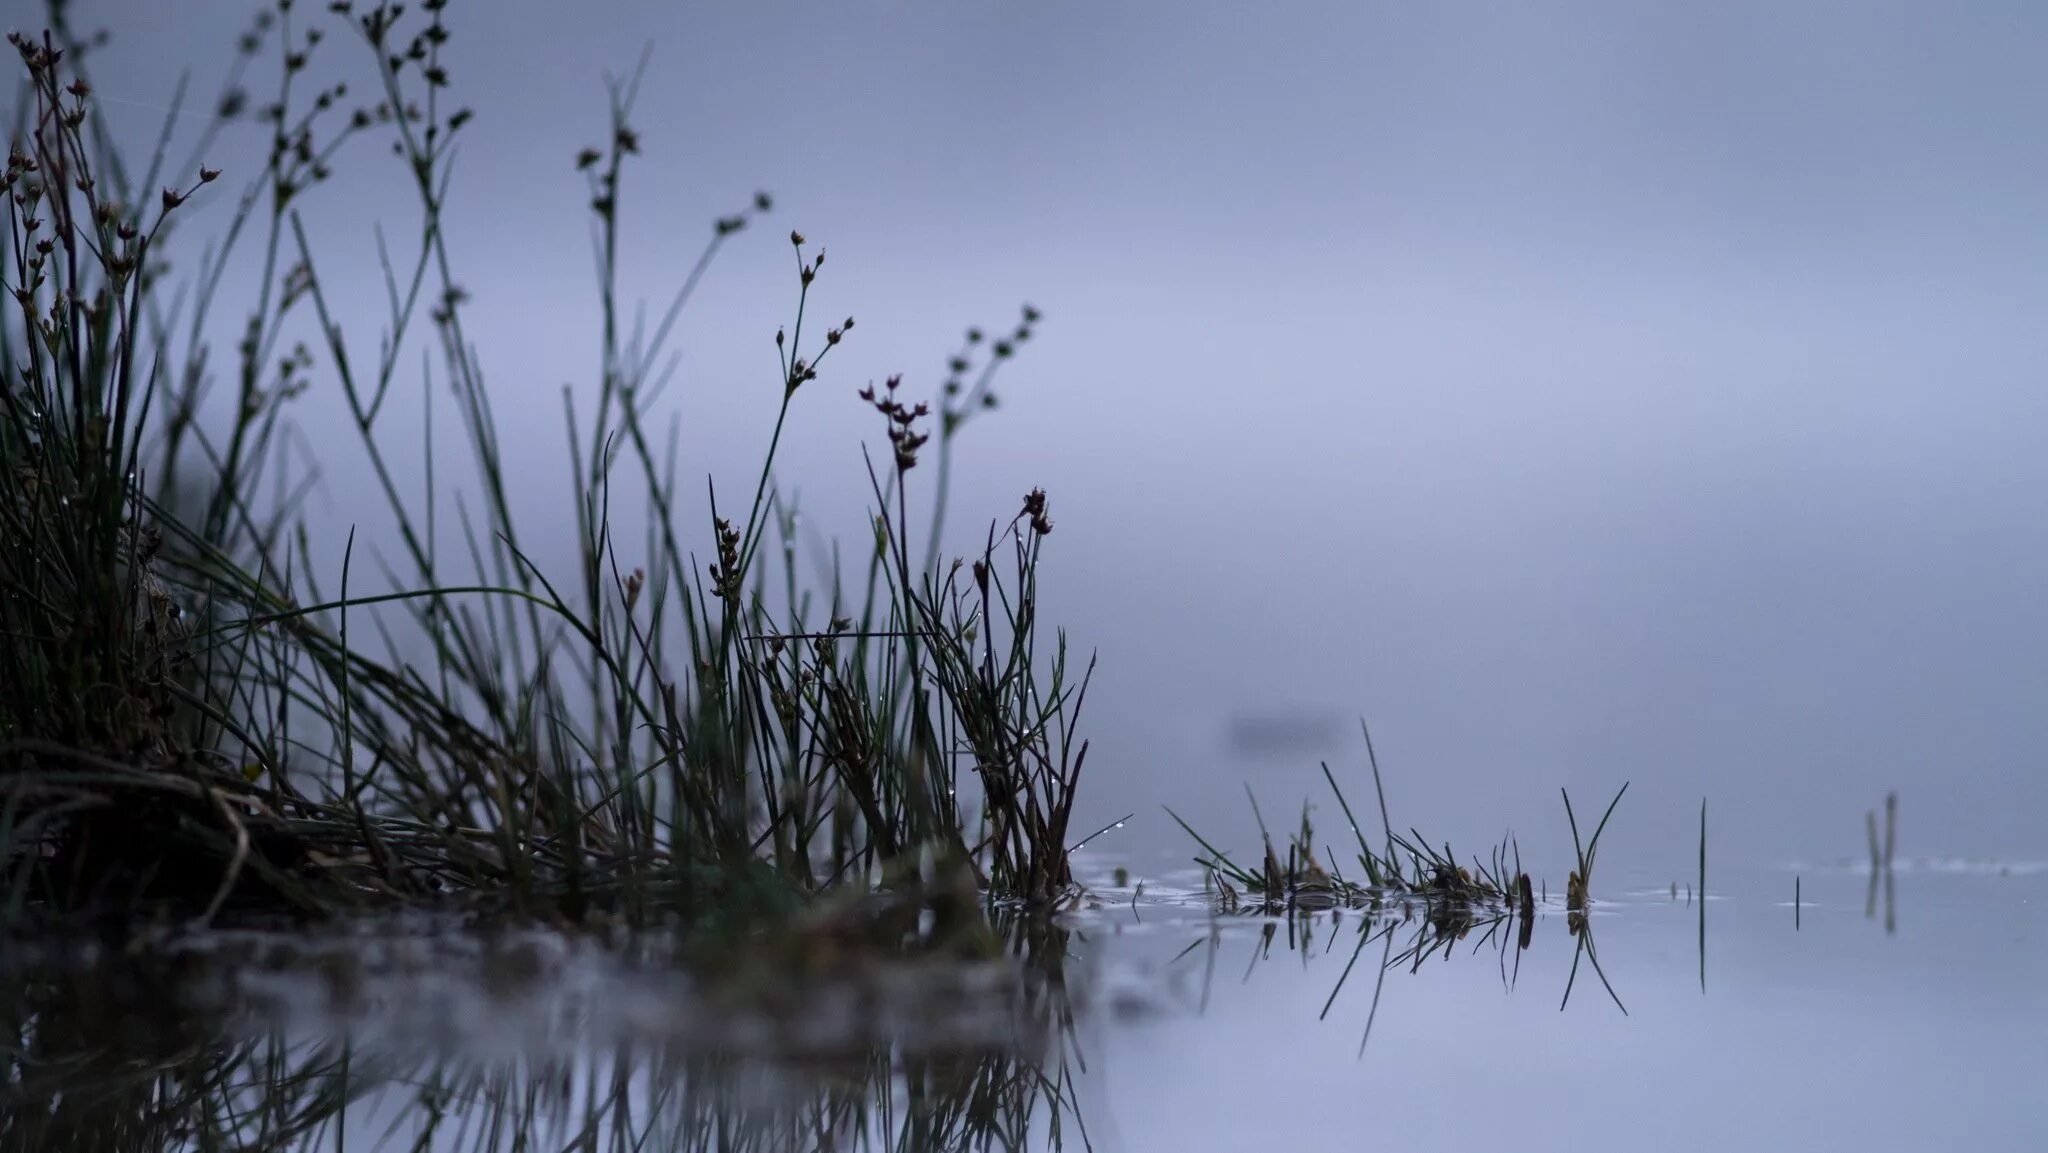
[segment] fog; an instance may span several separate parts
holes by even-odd
[[[872,421],[852,392],[895,371],[928,396],[966,325],[1003,328],[1027,299],[1046,319],[998,386],[1004,407],[962,433],[950,529],[961,550],[1036,485],[1052,494],[1044,615],[1099,658],[1082,824],[1138,815],[1100,847],[1181,844],[1161,805],[1241,838],[1252,830],[1243,786],[1283,825],[1309,797],[1334,827],[1317,759],[1371,797],[1355,717],[1369,717],[1395,817],[1468,842],[1515,828],[1526,851],[1562,861],[1561,785],[1585,808],[1632,780],[1603,861],[1677,875],[1691,855],[1699,800],[1709,798],[1722,853],[1759,861],[1860,852],[1864,810],[1901,791],[1901,853],[2040,854],[2048,635],[2044,353],[2048,353],[2048,10],[2033,4],[1414,5],[1036,4],[602,4],[585,12],[525,0],[451,7],[451,98],[479,110],[457,164],[450,228],[523,508],[571,539],[561,388],[593,389],[598,349],[586,188],[572,158],[605,135],[605,72],[624,75],[652,48],[634,119],[645,154],[627,176],[625,293],[659,308],[722,215],[771,189],[777,210],[725,250],[677,336],[684,473],[749,487],[780,396],[770,339],[795,306],[790,227],[831,252],[814,300],[860,325],[798,406],[780,474],[818,531],[859,540]],[[120,31],[93,68],[98,99],[121,132],[147,141],[188,68],[204,109],[248,8],[77,1],[74,18]],[[304,208],[330,277],[380,308],[371,224],[408,213],[404,172],[364,141]],[[378,525],[344,445],[312,507],[336,524]],[[1307,717],[1313,739],[1250,756],[1226,740],[1233,715]],[[218,229],[262,147],[246,133],[223,142],[224,189],[199,205]],[[331,34],[312,71],[363,83],[358,46]],[[339,403],[314,394],[299,416],[314,429]],[[392,403],[407,421],[421,410],[416,379]]]

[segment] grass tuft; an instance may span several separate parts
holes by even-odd
[[[972,329],[931,402],[913,400],[899,376],[859,394],[887,451],[869,463],[870,515],[817,577],[800,563],[796,503],[776,481],[787,427],[848,405],[831,376],[856,320],[826,305],[825,250],[791,232],[791,313],[775,334],[777,415],[738,505],[712,480],[700,518],[661,407],[677,320],[720,256],[773,210],[765,193],[718,221],[655,325],[627,325],[619,287],[640,75],[612,82],[604,131],[564,175],[587,183],[600,306],[591,377],[562,396],[577,544],[567,562],[541,561],[533,518],[512,496],[513,473],[448,230],[460,211],[455,154],[477,114],[455,102],[444,5],[265,9],[187,163],[174,163],[174,115],[145,163],[118,151],[91,94],[90,52],[52,2],[47,33],[12,36],[22,76],[4,179],[7,250],[0,258],[0,760],[0,881],[6,925],[158,917],[318,916],[405,904],[645,926],[670,914],[779,915],[832,891],[865,892],[965,874],[986,897],[1051,908],[1071,895],[1070,821],[1088,747],[1078,728],[1093,667],[1039,623],[1039,561],[1054,522],[1037,488],[962,556],[941,543],[956,436],[995,404],[994,381],[1041,323],[1034,307],[993,338]],[[375,222],[383,285],[362,302],[327,270],[360,221],[311,227],[337,168],[382,150],[413,201],[409,219]],[[320,476],[294,414],[313,390],[337,397],[346,415],[319,448],[356,453],[370,482],[348,511],[389,531],[349,530],[333,594],[320,555],[334,536],[304,505]],[[244,72],[275,67],[275,98],[257,109],[240,86]],[[473,472],[451,478],[445,436],[449,406]],[[247,121],[268,143],[252,156],[228,147]],[[230,213],[216,236],[192,235],[209,204]],[[939,478],[927,489],[918,470],[935,435]],[[400,483],[416,445],[423,484]]]
[[[1590,839],[1582,843],[1567,790],[1561,790],[1574,842],[1576,866],[1568,878],[1567,907],[1574,910],[1583,909],[1588,901],[1588,892],[1600,837],[1609,818],[1629,786],[1625,781],[1603,814]]]
[[[1283,854],[1277,850],[1253,799],[1251,806],[1260,831],[1264,859],[1256,870],[1239,864],[1170,809],[1166,812],[1203,850],[1194,860],[1208,875],[1210,889],[1230,912],[1245,906],[1238,896],[1240,889],[1255,897],[1252,907],[1263,912],[1290,912],[1334,907],[1377,908],[1386,903],[1418,901],[1438,910],[1459,910],[1479,906],[1503,909],[1527,922],[1533,920],[1537,903],[1533,885],[1520,860],[1518,841],[1509,833],[1483,857],[1461,858],[1448,842],[1435,842],[1411,826],[1405,834],[1395,832],[1388,817],[1383,781],[1367,730],[1368,760],[1381,805],[1382,835],[1378,849],[1369,841],[1327,761],[1320,765],[1352,833],[1360,879],[1352,880],[1324,868],[1316,854],[1316,836],[1307,807]],[[1567,794],[1566,805],[1578,854],[1568,901],[1570,910],[1582,910],[1586,901],[1584,879],[1590,875],[1601,832],[1627,787],[1624,783],[1590,840],[1581,847]]]

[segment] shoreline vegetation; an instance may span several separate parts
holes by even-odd
[[[0,952],[15,1089],[0,1094],[0,1147],[341,1148],[358,1099],[410,1091],[422,1149],[445,1127],[637,1149],[633,1116],[671,1127],[684,1148],[1020,1147],[1082,1129],[1069,1060],[1079,1063],[1065,911],[1085,899],[1071,854],[1100,832],[1072,824],[1089,747],[1081,725],[1094,664],[1039,618],[1039,564],[1054,525],[1046,492],[1034,488],[957,556],[941,542],[959,434],[998,407],[996,386],[1043,319],[1030,305],[998,329],[968,329],[928,399],[897,377],[856,389],[832,377],[856,319],[820,302],[826,249],[790,231],[790,312],[772,332],[778,412],[748,475],[707,479],[704,511],[663,398],[676,324],[726,248],[774,211],[764,192],[720,220],[651,325],[620,294],[621,206],[635,195],[637,75],[611,82],[602,143],[563,156],[563,176],[586,182],[598,277],[594,373],[562,396],[577,547],[570,561],[535,562],[533,524],[508,495],[510,470],[446,221],[463,210],[455,148],[472,120],[443,61],[446,4],[269,4],[259,10],[209,111],[180,86],[153,147],[125,151],[100,115],[89,74],[106,35],[76,30],[63,0],[47,0],[47,31],[9,36],[20,66],[7,124],[0,290]],[[348,1037],[245,1036],[236,1005],[205,991],[245,965],[226,938],[312,960],[294,971],[356,989],[355,949],[423,925],[466,927],[478,942],[524,924],[621,950],[707,1005],[801,1023],[801,995],[840,992],[872,1013],[874,989],[912,984],[919,1007],[973,1006],[1001,1037],[856,1035],[831,1057],[842,1074],[765,1116],[746,1055],[661,1044],[540,1064],[395,1063]],[[1357,846],[1355,875],[1304,819],[1280,850],[1257,808],[1263,860],[1245,868],[1193,830],[1215,913],[1296,917],[1357,910],[1382,942],[1381,978],[1472,935],[1527,950],[1539,905],[1511,837],[1481,860],[1390,823],[1371,842],[1325,764]],[[870,436],[868,520],[801,566],[796,506],[776,478],[788,422],[830,418],[851,391]],[[410,192],[409,216],[373,222],[382,281],[366,289],[326,274],[354,222],[326,224],[335,169],[371,163]],[[294,429],[309,390],[337,401],[346,427],[322,430],[321,450],[356,453],[377,538],[322,528],[305,506],[318,475]],[[1585,905],[1597,847],[1619,793],[1579,850],[1564,904],[1578,952],[1599,972]],[[452,412],[462,451],[435,445]],[[1417,928],[1396,954],[1395,920]]]
[[[23,72],[8,158],[0,492],[0,894],[9,928],[159,917],[303,917],[422,904],[574,922],[741,924],[846,890],[932,913],[934,940],[964,931],[963,890],[1041,909],[1070,898],[1071,812],[1088,745],[1076,733],[1091,670],[1037,620],[1037,565],[1053,520],[1036,489],[965,558],[943,560],[938,539],[957,433],[996,405],[993,385],[1040,319],[1030,306],[1000,335],[970,329],[934,401],[909,401],[898,376],[858,392],[887,451],[869,456],[872,524],[818,582],[797,566],[796,509],[774,479],[785,423],[810,414],[853,317],[824,319],[816,294],[826,250],[791,232],[793,312],[774,334],[782,405],[755,476],[712,492],[710,523],[684,524],[675,434],[654,416],[674,322],[723,248],[773,209],[766,193],[720,221],[654,330],[625,330],[617,283],[638,78],[612,83],[605,142],[573,156],[590,192],[602,310],[599,377],[564,398],[580,548],[573,567],[539,565],[527,553],[528,521],[508,501],[491,388],[465,329],[469,305],[441,225],[457,206],[454,150],[473,114],[450,99],[443,4],[272,6],[258,13],[206,129],[189,145],[167,128],[144,164],[113,147],[87,75],[101,37],[79,35],[54,3],[45,34],[11,36]],[[320,184],[376,144],[395,152],[417,213],[379,236],[388,318],[380,333],[349,332],[307,217],[321,211]],[[313,473],[286,450],[294,401],[310,388],[340,390],[397,539],[346,542],[339,574],[315,571],[303,495]],[[452,401],[477,471],[465,484],[439,474],[429,451],[424,500],[400,493],[397,456],[420,435],[394,414]],[[188,200],[244,182],[222,235],[187,238]],[[269,131],[267,156],[214,159],[230,125],[252,120]],[[647,510],[645,540],[615,538],[611,506],[632,488]],[[255,266],[255,300],[230,300],[222,286]],[[253,101],[242,78],[276,74],[276,99]],[[233,403],[225,430],[200,418],[224,388]],[[934,471],[933,490],[913,526],[910,487]],[[245,334],[226,357],[209,340],[239,320]],[[318,82],[329,66],[373,83]]]
[[[475,917],[672,930],[715,944],[781,925],[897,955],[1001,956],[995,912],[1053,913],[1081,899],[1070,854],[1096,834],[1071,823],[1089,746],[1080,727],[1094,665],[1039,619],[1038,564],[1054,525],[1046,492],[1035,488],[960,556],[941,544],[958,435],[997,407],[996,383],[1043,319],[1028,304],[1001,330],[968,329],[929,400],[894,377],[856,390],[875,447],[867,462],[869,521],[800,566],[796,506],[775,479],[785,427],[852,389],[830,377],[856,318],[822,310],[826,249],[789,232],[791,312],[773,332],[780,406],[756,472],[708,485],[708,515],[698,516],[674,423],[659,414],[676,323],[727,246],[774,210],[765,192],[720,220],[651,327],[619,293],[622,204],[635,194],[637,74],[610,82],[603,142],[562,158],[586,186],[599,285],[594,375],[562,396],[578,546],[572,563],[536,563],[530,521],[510,500],[491,383],[467,331],[470,303],[442,225],[462,208],[455,149],[471,119],[444,64],[445,2],[263,6],[197,134],[173,132],[198,106],[181,87],[154,148],[124,153],[100,115],[88,73],[106,34],[82,34],[53,0],[44,33],[10,35],[21,69],[9,130],[0,363],[0,921],[7,933],[233,923],[281,925],[418,907]],[[1243,868],[1187,826],[1219,906],[1274,912],[1411,904],[1504,911],[1528,928],[1536,900],[1512,839],[1469,861],[1388,819],[1381,789],[1382,839],[1369,843],[1341,790],[1359,872],[1348,876],[1305,819],[1281,852],[1259,816],[1263,862]],[[370,291],[374,333],[342,324],[367,306],[323,271],[340,230],[310,227],[336,166],[376,163],[411,193],[409,218],[375,222],[382,283]],[[294,447],[294,406],[312,388],[340,398],[348,425],[322,444],[359,453],[386,539],[330,538],[304,508],[317,473]],[[1579,853],[1565,899],[1580,918],[1609,807]],[[473,474],[443,475],[455,452],[431,450],[451,404]],[[217,232],[197,236],[196,197],[230,212]],[[425,435],[423,496],[397,481]],[[253,125],[269,147],[218,158]],[[271,75],[271,99],[251,97],[245,81]]]

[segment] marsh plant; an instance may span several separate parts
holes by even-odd
[[[1402,833],[1394,829],[1369,728],[1360,721],[1382,822],[1379,842],[1371,841],[1327,762],[1320,766],[1344,817],[1356,848],[1356,872],[1347,876],[1335,852],[1325,843],[1323,858],[1317,855],[1318,837],[1307,804],[1280,852],[1253,796],[1247,795],[1259,831],[1262,856],[1258,867],[1243,866],[1170,810],[1166,812],[1202,849],[1194,861],[1205,873],[1209,892],[1224,912],[1312,912],[1335,908],[1379,910],[1387,906],[1424,905],[1433,915],[1462,920],[1476,909],[1507,911],[1527,925],[1534,918],[1538,891],[1522,864],[1518,841],[1509,833],[1485,855],[1462,859],[1450,843],[1433,841],[1411,825]],[[1590,901],[1588,888],[1602,832],[1629,785],[1622,784],[1589,837],[1582,841],[1568,792],[1560,790],[1574,841],[1575,864],[1568,877],[1565,902],[1567,911],[1582,916]]]
[[[1090,670],[1038,621],[1040,555],[1054,526],[1045,492],[1033,489],[957,558],[939,540],[957,435],[995,406],[994,384],[1041,322],[1031,307],[997,334],[970,330],[929,401],[897,377],[864,386],[834,378],[835,352],[858,337],[853,316],[825,310],[826,248],[789,232],[790,315],[762,326],[779,368],[749,385],[780,396],[756,472],[693,480],[660,407],[676,323],[723,251],[774,209],[766,193],[714,223],[700,256],[652,325],[630,323],[619,285],[639,75],[613,82],[601,141],[563,161],[562,179],[587,181],[599,287],[593,377],[562,396],[577,544],[573,559],[537,559],[532,510],[515,507],[488,379],[446,226],[463,201],[456,147],[477,115],[455,100],[445,3],[307,6],[280,0],[258,14],[196,140],[172,132],[188,105],[182,89],[155,148],[126,153],[102,119],[89,77],[97,43],[52,2],[45,32],[11,36],[21,80],[9,121],[0,403],[0,897],[9,926],[89,917],[303,915],[421,902],[547,917],[732,924],[801,907],[825,892],[976,893],[1044,907],[1070,895],[1070,817],[1087,747],[1076,732]],[[799,561],[796,510],[775,479],[789,424],[862,413],[875,437],[864,484],[871,510],[819,576]],[[330,275],[312,218],[338,165],[383,162],[414,204],[410,220],[378,222],[382,280],[367,305]],[[359,453],[390,535],[372,541],[318,526],[305,504],[317,476],[294,431],[295,404],[314,389],[342,399],[346,428],[321,444]],[[431,442],[453,417],[475,471],[455,479]],[[966,931],[946,916],[909,916],[909,937]],[[400,483],[402,457],[425,443],[423,493]],[[195,201],[228,211],[224,229],[200,235]],[[268,146],[246,156],[228,147],[252,123]],[[271,99],[250,97],[245,80],[269,75]],[[349,328],[369,308],[381,331]],[[707,517],[685,494],[709,490]]]
[[[1431,956],[1449,960],[1462,942],[1479,933],[1471,951],[1494,945],[1504,985],[1512,987],[1543,911],[1553,905],[1545,884],[1542,896],[1523,867],[1517,839],[1509,833],[1483,857],[1461,858],[1448,842],[1434,842],[1410,825],[1404,834],[1394,831],[1369,727],[1360,721],[1380,811],[1381,839],[1371,842],[1327,762],[1320,766],[1356,843],[1356,874],[1346,876],[1334,850],[1324,845],[1330,868],[1316,855],[1317,836],[1308,806],[1280,853],[1253,797],[1250,805],[1260,833],[1262,866],[1242,866],[1175,814],[1168,813],[1203,850],[1194,861],[1204,871],[1210,901],[1217,912],[1265,917],[1253,962],[1267,955],[1283,921],[1289,947],[1307,955],[1320,913],[1340,924],[1346,912],[1359,913],[1358,942],[1323,1011],[1325,1017],[1372,939],[1384,944],[1365,1035],[1368,1040],[1388,969],[1418,971]],[[1561,905],[1575,951],[1559,1009],[1567,1006],[1582,961],[1587,961],[1617,1008],[1628,1013],[1600,965],[1590,917],[1590,883],[1602,833],[1629,786],[1622,784],[1588,837],[1582,840],[1568,791],[1560,790],[1576,854]],[[1204,1005],[1220,936],[1211,932],[1204,981]],[[1701,948],[1703,980],[1705,931],[1702,919]],[[1704,881],[1704,822],[1700,856]],[[1186,957],[1202,944],[1200,940],[1180,955]],[[1396,935],[1407,935],[1397,953]]]

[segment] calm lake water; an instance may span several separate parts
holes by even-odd
[[[1602,965],[1626,1016],[1582,964],[1568,1004],[1559,1009],[1575,950],[1561,912],[1542,918],[1510,984],[1501,978],[1498,944],[1473,935],[1420,964],[1387,972],[1376,1016],[1371,1001],[1383,945],[1371,943],[1334,1002],[1328,1001],[1359,939],[1357,922],[1319,926],[1307,949],[1287,950],[1284,927],[1269,946],[1258,924],[1229,924],[1216,940],[1206,1008],[1100,1029],[1099,1133],[1129,1148],[1254,1148],[1269,1140],[1292,1149],[1414,1148],[1623,1149],[2040,1149],[2048,1139],[2048,1100],[2040,1079],[2048,1053],[2048,995],[2038,977],[2048,879],[2034,870],[1911,862],[1894,871],[1894,931],[1886,932],[1883,892],[1867,917],[1867,876],[1839,867],[1806,871],[1795,929],[1793,872],[1752,868],[1710,886],[1701,987],[1699,907],[1644,878],[1599,902],[1592,924]],[[1145,910],[1148,925],[1108,931],[1102,954],[1171,972],[1166,958],[1207,929],[1186,911]]]
[[[1839,862],[1729,868],[1702,901],[1619,867],[1596,881],[1594,972],[1553,890],[1522,949],[1516,923],[1432,923],[1420,908],[1369,919],[1351,911],[1282,918],[1213,915],[1198,873],[1162,854],[1121,889],[1103,877],[1096,904],[1034,934],[1031,961],[929,965],[901,972],[815,967],[796,980],[771,968],[691,982],[661,950],[620,951],[540,933],[466,934],[414,922],[320,940],[227,933],[173,947],[170,959],[139,964],[92,951],[12,954],[10,1025],[19,1037],[0,1134],[8,1148],[245,1148],[413,1149],[577,1148],[722,1149],[992,1148],[1138,1150],[1516,1147],[1520,1149],[2040,1149],[2047,1138],[2048,989],[2039,978],[2048,863],[1908,859],[1872,894],[1867,868]]]

